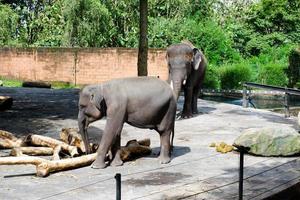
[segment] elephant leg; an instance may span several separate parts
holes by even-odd
[[[121,139],[120,134],[119,132],[116,136],[114,144],[112,146],[112,159],[113,159],[111,163],[112,166],[119,166],[123,165],[123,160],[122,162],[120,154],[121,148],[120,149],[121,145]]]
[[[97,155],[96,159],[92,164],[92,168],[99,169],[105,168],[106,167],[105,160],[106,155],[109,149],[111,148],[114,141],[117,137],[117,135],[120,131],[121,132],[123,124],[123,117],[119,117],[122,115],[116,116],[116,115],[111,117],[107,117],[107,120],[104,132],[102,137],[100,143],[99,147],[97,151]],[[115,157],[114,152],[112,152],[112,155],[114,159]]]
[[[161,164],[165,164],[170,162],[171,159],[170,154],[170,138],[171,130],[166,130],[168,131],[165,131],[161,133],[160,132],[160,137],[161,147],[159,159]]]
[[[199,94],[200,90],[200,88],[196,88],[193,90],[192,105],[192,112],[193,114],[197,114],[198,113],[197,104]]]
[[[188,87],[184,89],[184,95],[185,95],[183,111],[181,115],[182,118],[189,118],[193,116],[192,113],[192,98],[193,92],[192,87]]]

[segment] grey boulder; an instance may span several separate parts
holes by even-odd
[[[265,127],[263,128],[253,128],[243,131],[241,135],[234,141],[234,146],[241,146],[250,148],[249,153],[257,155],[266,156],[289,156],[294,155],[300,153],[300,135],[295,129],[288,127]]]

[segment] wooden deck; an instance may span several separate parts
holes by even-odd
[[[223,154],[216,152],[214,148],[209,147],[210,143],[223,141],[229,144],[233,143],[234,139],[245,129],[254,127],[277,126],[289,126],[299,129],[295,118],[284,118],[283,114],[278,114],[267,111],[257,110],[249,108],[245,109],[239,106],[208,101],[199,100],[199,110],[203,113],[191,119],[176,121],[175,147],[171,163],[164,165],[159,164],[156,157],[159,151],[159,137],[154,131],[138,129],[125,124],[122,136],[122,144],[131,139],[141,139],[150,137],[153,150],[152,156],[125,163],[122,167],[108,167],[102,170],[95,170],[88,167],[52,174],[46,178],[39,178],[34,176],[35,170],[33,166],[0,166],[0,199],[58,199],[65,200],[102,199],[106,200],[115,199],[115,181],[114,176],[117,172],[122,174],[122,199],[140,199],[144,200],[163,199],[205,199],[209,200],[218,199],[238,199],[238,185],[239,153],[233,152]],[[244,199],[262,199],[280,191],[300,181],[300,157],[261,157],[245,155],[244,182]],[[94,132],[102,133],[105,123],[105,119],[92,124],[90,131],[93,136],[98,135]],[[64,120],[50,121],[59,129],[64,126]],[[76,119],[67,123],[76,126]],[[1,150],[0,155],[6,155],[7,151]]]

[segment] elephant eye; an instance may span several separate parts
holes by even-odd
[[[79,105],[79,109],[81,109],[85,108],[85,105]]]

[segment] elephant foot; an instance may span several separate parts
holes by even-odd
[[[161,164],[166,164],[170,162],[171,160],[171,158],[166,156],[159,156],[159,160]]]
[[[194,114],[198,114],[199,113],[198,110],[194,110],[192,113]]]
[[[111,162],[111,166],[115,167],[120,166],[124,165],[123,164],[123,161],[120,159],[115,159]]]
[[[106,166],[105,162],[100,161],[97,159],[92,163],[91,167],[94,169],[104,169]]]
[[[189,113],[183,113],[181,116],[181,118],[186,119],[194,117],[193,116],[193,114]]]

